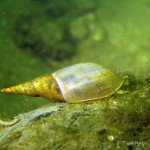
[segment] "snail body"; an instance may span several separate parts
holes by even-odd
[[[2,92],[18,94],[23,94],[35,97],[43,97],[47,99],[53,99],[59,101],[64,101],[70,103],[76,103],[86,101],[96,100],[104,98],[109,96],[116,92],[121,86],[123,82],[123,81],[122,77],[118,74],[108,69],[107,69],[100,65],[92,63],[80,63],[62,69],[55,72],[51,74],[45,75],[38,77],[33,80],[18,85],[3,89],[0,91]]]

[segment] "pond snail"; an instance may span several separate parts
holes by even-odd
[[[123,82],[123,81],[122,77],[118,74],[108,69],[107,69],[100,65],[92,63],[80,63],[65,68],[57,71],[51,74],[44,75],[36,78],[30,81],[14,86],[7,88],[1,89],[1,92],[18,94],[22,94],[31,96],[36,97],[42,97],[59,101],[62,101],[70,103],[75,103],[87,101],[98,100],[109,96],[116,92],[121,86]],[[8,126],[16,124],[20,119],[16,117],[15,119],[9,122],[6,122],[0,119],[0,124],[3,125]]]
[[[31,96],[36,97],[43,97],[47,99],[51,99],[59,101],[64,101],[70,103],[76,103],[80,102],[96,100],[104,98],[109,96],[116,92],[121,86],[123,82],[123,81],[122,77],[118,74],[108,69],[107,69],[100,65],[92,63],[80,63],[65,68],[57,71],[51,74],[44,75],[36,78],[33,80],[14,86],[7,88],[1,89],[1,92],[11,93],[18,94],[22,94]]]

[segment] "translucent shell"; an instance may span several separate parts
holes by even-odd
[[[119,89],[123,82],[123,80],[119,74],[115,73],[108,69],[107,69],[100,65],[92,63],[78,63],[80,64],[73,65],[57,71],[52,74],[52,75],[56,80],[58,84],[64,98],[66,102],[73,103],[100,99],[111,95]]]

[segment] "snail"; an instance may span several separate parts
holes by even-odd
[[[11,93],[18,94],[22,94],[31,96],[36,97],[43,97],[47,99],[51,99],[64,102],[73,103],[96,100],[104,98],[109,96],[116,92],[121,86],[123,82],[123,81],[122,77],[118,74],[108,69],[107,69],[100,65],[92,63],[80,63],[62,69],[55,72],[51,74],[44,75],[36,78],[30,81],[14,86],[7,88],[1,89],[1,92]]]
[[[92,63],[80,63],[65,68],[57,71],[51,74],[44,75],[36,78],[30,81],[14,86],[7,88],[1,89],[1,92],[18,94],[22,94],[31,96],[36,97],[43,97],[47,99],[53,99],[59,101],[71,103],[75,103],[87,101],[97,100],[110,96],[114,93],[120,88],[123,83],[123,81],[122,77],[118,74],[108,69],[107,69],[100,65]],[[20,119],[16,117],[15,117],[13,121],[7,122],[0,119],[0,124],[3,125],[8,126],[16,124]]]

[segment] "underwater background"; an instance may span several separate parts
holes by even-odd
[[[128,71],[142,78],[149,76],[150,68],[150,0],[128,0],[124,1],[117,0],[111,1],[113,0],[68,0],[20,0],[1,0],[0,3],[0,81],[0,88],[8,87],[26,81],[28,81],[43,74],[51,73],[57,70],[76,63],[85,62],[92,62],[100,64],[117,72]],[[36,98],[25,96],[4,94],[6,93],[0,93],[0,117],[12,117],[18,114],[34,109],[51,102],[42,98]]]

